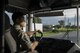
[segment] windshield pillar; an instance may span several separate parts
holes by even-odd
[[[28,31],[32,31],[32,27],[33,19],[33,14],[28,14]]]

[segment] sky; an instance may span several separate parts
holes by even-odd
[[[39,17],[42,19],[42,23],[45,25],[55,25],[59,24],[58,21],[61,20],[65,20],[65,25],[67,25],[68,21],[68,19],[72,26],[75,22],[76,25],[76,19],[77,21],[76,16],[76,9],[66,9],[68,10],[64,10],[63,14],[65,15],[63,16],[59,16],[47,17]],[[13,24],[12,19],[11,20],[12,13],[10,13],[6,11],[4,12],[7,13],[9,15],[11,24]],[[79,26],[80,24],[80,17],[79,19]],[[80,8],[79,10],[79,16],[80,14]]]

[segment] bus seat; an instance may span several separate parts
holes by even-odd
[[[4,37],[5,35],[5,41],[7,44],[9,48],[11,53],[15,53],[17,50],[16,45],[17,47],[16,42],[12,36],[11,37],[10,28],[10,21],[8,16],[5,12],[5,32]]]

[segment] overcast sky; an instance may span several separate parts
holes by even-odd
[[[68,10],[64,10],[63,14],[65,15],[63,16],[57,16],[53,17],[55,16],[51,17],[39,17],[42,19],[42,23],[45,25],[54,25],[58,24],[58,21],[61,20],[65,20],[65,23],[66,25],[69,19],[69,22],[73,25],[75,23],[76,23],[76,13],[76,9],[66,9]],[[12,25],[13,23],[11,19],[12,13],[5,12],[9,15],[11,22]],[[80,17],[79,19],[79,26],[80,24]],[[80,12],[80,10],[78,11]],[[80,15],[80,13],[78,14]],[[75,21],[75,22],[74,22],[74,21]]]

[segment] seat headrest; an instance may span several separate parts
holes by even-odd
[[[10,21],[9,17],[5,12],[5,24],[4,22],[5,26],[5,30],[9,29],[10,27]]]

